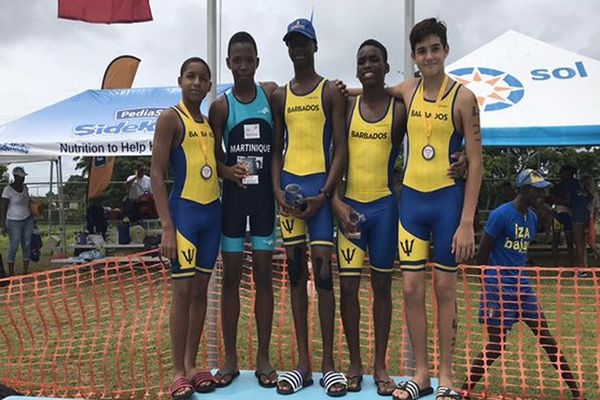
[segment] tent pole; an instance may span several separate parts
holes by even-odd
[[[406,80],[414,77],[414,67],[411,56],[411,49],[409,39],[410,33],[415,23],[415,0],[405,0],[404,3],[404,71],[404,80]],[[414,357],[411,340],[405,325],[403,328],[403,337],[406,338],[404,348],[404,353],[406,361],[404,372],[405,375],[410,376],[414,375]],[[403,141],[404,167],[405,169],[408,158],[407,150],[408,148],[407,136],[405,136]]]
[[[217,332],[212,330],[218,330],[218,312],[219,296],[217,295],[216,280],[216,274],[213,274],[208,286],[208,300],[205,327],[208,351],[209,356],[207,360],[207,366],[209,369],[217,367],[217,359],[215,356],[218,352]],[[208,63],[214,78],[208,98],[209,105],[216,99],[217,88],[218,84],[217,57],[217,0],[207,0],[207,43]]]
[[[211,103],[216,99],[217,88],[218,84],[217,57],[217,3],[216,5],[217,0],[207,0],[207,54],[208,62],[213,78],[213,84],[209,93],[208,101]]]
[[[405,0],[405,10],[404,33],[404,80],[414,77],[414,70],[413,63],[411,57],[411,49],[409,40],[410,32],[415,23],[415,0]]]
[[[403,81],[414,77],[414,65],[411,56],[411,50],[409,38],[411,30],[415,23],[415,0],[404,0],[404,68],[403,72],[404,76]],[[402,168],[405,169],[408,158],[407,148],[408,150],[408,139],[406,134],[403,139],[402,150],[403,148],[403,164]]]
[[[55,160],[50,160],[50,167],[51,165],[50,172],[49,192],[48,207],[48,237],[50,237],[52,230],[52,214],[53,192],[53,188]]]
[[[57,182],[58,186],[59,208],[59,221],[61,233],[61,244],[62,242],[61,250],[64,254],[68,253],[67,252],[66,234],[65,223],[64,208],[63,187],[62,164],[62,157],[59,155],[57,163]]]

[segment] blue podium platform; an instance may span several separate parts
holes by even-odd
[[[214,399],[257,400],[298,400],[329,399],[332,397],[327,396],[323,388],[319,385],[320,373],[313,373],[314,384],[294,394],[286,396],[279,395],[274,388],[272,389],[263,388],[258,385],[253,371],[242,371],[239,377],[229,386],[225,388],[220,388],[208,394],[203,394],[195,393],[191,399],[196,400]],[[391,399],[391,397],[382,397],[377,394],[376,389],[372,376],[364,374],[361,392],[349,393],[344,397],[345,399],[358,400]],[[10,396],[5,400],[58,400],[48,398],[32,397]],[[407,379],[407,377],[393,377],[397,383],[403,380]],[[422,398],[424,400],[434,400],[434,395],[430,395]],[[435,389],[437,383],[437,379],[432,379],[432,384]],[[63,400],[72,400],[70,399],[60,399]]]

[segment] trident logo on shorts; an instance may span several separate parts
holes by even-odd
[[[282,224],[283,228],[289,233],[291,234],[294,228],[294,220],[292,219],[287,219],[282,222]]]
[[[192,264],[193,260],[194,262],[195,250],[193,249],[187,249],[187,251],[181,251],[184,258],[188,264]]]
[[[345,250],[341,250],[340,252],[345,262],[349,264],[352,260],[355,254],[356,250],[356,248],[353,249],[347,248]]]
[[[403,252],[408,256],[412,253],[414,245],[415,239],[410,240],[406,239],[402,242],[401,240],[400,245],[400,246]]]

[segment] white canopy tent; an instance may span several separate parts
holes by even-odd
[[[464,84],[476,94],[480,105],[483,146],[513,147],[518,146],[575,146],[600,145],[600,99],[593,88],[600,88],[600,61],[595,60],[560,48],[511,30],[445,68],[451,76]]]
[[[4,125],[0,126],[0,163],[5,164],[44,161],[51,161],[50,178],[52,187],[54,166],[56,170],[59,204],[59,220],[63,233],[62,242],[66,241],[64,229],[64,208],[62,192],[63,183],[62,174],[62,156],[150,156],[155,125],[159,115],[170,106],[178,103],[181,98],[181,90],[177,87],[88,90]],[[218,85],[217,94],[223,93],[232,84]],[[202,103],[202,112],[206,115],[208,111],[208,100]]]

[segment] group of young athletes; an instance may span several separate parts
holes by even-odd
[[[258,334],[255,375],[259,386],[276,388],[279,394],[292,394],[313,383],[307,321],[308,242],[316,290],[323,349],[321,386],[330,397],[361,390],[363,375],[359,332],[360,310],[358,294],[362,267],[368,254],[372,289],[376,347],[373,375],[378,395],[413,400],[435,392],[430,380],[427,349],[427,315],[425,305],[426,262],[433,262],[438,315],[439,369],[436,400],[460,399],[452,378],[452,355],[457,331],[456,278],[457,265],[475,256],[473,221],[483,172],[479,108],[474,94],[444,73],[444,64],[449,51],[445,24],[432,17],[416,24],[409,35],[412,57],[422,75],[388,88],[384,82],[389,69],[386,47],[369,38],[358,47],[355,72],[363,88],[347,90],[342,83],[325,79],[314,70],[318,40],[312,22],[302,18],[290,23],[284,38],[295,76],[283,88],[272,82],[256,83],[254,77],[259,61],[256,43],[250,34],[238,31],[229,41],[226,62],[233,76],[233,87],[211,104],[208,118],[200,113],[200,104],[211,88],[211,70],[201,57],[184,61],[177,81],[182,91],[182,102],[161,114],[156,126],[152,158],[151,176],[157,210],[163,226],[161,253],[171,259],[173,296],[170,317],[173,368],[172,398],[182,399],[231,384],[239,375],[236,340],[240,306],[239,291],[248,218],[252,249],[252,269],[256,290],[255,316]],[[530,209],[546,182],[534,171],[526,170],[518,197],[491,214],[478,260],[481,264],[524,266],[525,247],[505,247],[507,240],[529,242],[535,235],[535,216]],[[278,219],[285,248],[298,359],[295,369],[277,374],[270,361],[269,353],[273,311],[272,261]],[[485,372],[514,322],[533,313],[546,323],[533,291],[512,293],[513,297],[528,296],[535,304],[526,310],[515,307],[508,316],[495,314],[503,299],[498,297],[498,275],[485,277],[486,296],[482,296],[482,320],[487,326],[491,342],[473,366],[463,389],[470,390]],[[402,270],[406,323],[414,352],[415,370],[413,378],[397,385],[388,373],[385,361],[392,313],[391,274],[397,253]],[[208,281],[221,247],[223,266],[221,307],[225,360],[215,375],[196,366],[196,356],[206,312]],[[337,248],[341,313],[351,364],[345,373],[336,370],[333,354],[335,304],[332,253]],[[578,399],[580,392],[555,341],[540,341]],[[394,165],[404,137],[408,148],[399,203],[394,187]],[[168,196],[164,178],[169,167],[173,176],[173,189]],[[506,276],[527,287],[517,267]],[[548,333],[547,324],[531,328],[541,337]],[[334,214],[338,221],[338,233],[334,236]],[[434,244],[433,254],[429,256],[430,239]],[[221,194],[218,178],[224,179]]]

